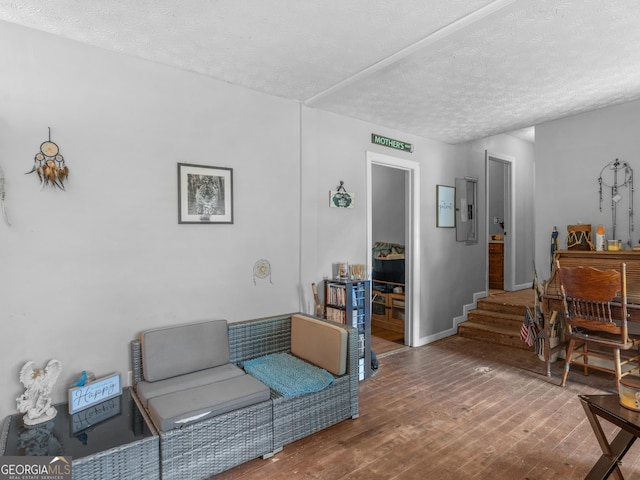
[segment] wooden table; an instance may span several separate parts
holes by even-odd
[[[640,413],[626,408],[620,405],[618,395],[580,395],[579,397],[587,417],[602,450],[602,455],[585,478],[586,480],[607,479],[613,472],[618,480],[624,480],[619,464],[626,453],[640,435]],[[621,429],[610,444],[607,439],[599,419],[603,419],[617,426]]]

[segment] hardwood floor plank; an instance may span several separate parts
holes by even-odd
[[[552,377],[545,377],[545,364],[530,352],[506,346],[494,345],[455,336],[432,344],[395,353],[381,359],[378,374],[360,385],[360,418],[347,420],[285,447],[283,451],[268,460],[257,459],[218,475],[217,479],[316,479],[320,480],[435,479],[441,480],[488,479],[559,480],[583,478],[599,458],[600,448],[583,411],[577,395],[615,392],[614,377],[597,372],[585,376],[571,370],[566,388],[559,387],[562,361],[552,364]],[[625,457],[621,468],[626,478],[640,478],[640,442],[636,443]],[[605,423],[605,432],[612,436],[617,429]]]

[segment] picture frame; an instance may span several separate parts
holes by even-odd
[[[178,163],[178,224],[233,224],[233,170],[229,168],[182,163]]]
[[[443,185],[437,185],[436,194],[436,226],[439,228],[455,228],[456,224],[455,217],[455,187]]]

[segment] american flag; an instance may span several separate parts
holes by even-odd
[[[535,350],[537,355],[542,356],[544,355],[545,333],[544,329],[540,326],[544,324],[543,314],[539,305],[536,305],[536,319],[534,319],[534,329],[536,333],[535,338]]]
[[[529,346],[533,346],[536,340],[537,334],[538,334],[531,312],[529,308],[527,308],[523,322],[520,332],[521,339]]]
[[[544,347],[545,335],[544,330],[540,330],[536,335],[535,340],[535,350],[537,355],[539,356],[543,356],[544,354]]]

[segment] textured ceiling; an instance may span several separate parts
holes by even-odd
[[[449,143],[457,143],[534,125],[546,121],[640,98],[640,0],[405,0],[306,0],[0,0],[0,19],[85,43],[198,73],[269,94],[301,101],[306,105]]]

